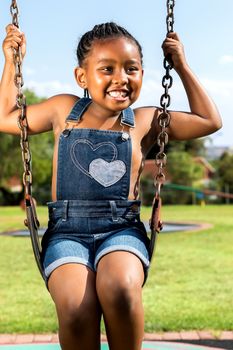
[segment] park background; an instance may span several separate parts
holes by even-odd
[[[231,204],[225,205],[225,198],[197,197],[193,206],[173,205],[165,206],[163,213],[165,220],[182,221],[194,221],[198,223],[211,223],[212,227],[196,232],[182,232],[171,235],[160,234],[156,257],[152,266],[149,280],[144,290],[144,299],[146,315],[146,331],[155,331],[194,329],[212,329],[217,337],[220,330],[231,330],[233,325],[232,284],[232,256],[233,224]],[[127,2],[120,0],[114,4],[104,1],[79,2],[72,0],[60,3],[54,0],[36,2],[21,0],[19,4],[21,9],[21,28],[26,34],[28,46],[24,66],[25,86],[29,103],[63,92],[81,94],[74,81],[73,70],[76,64],[75,51],[76,45],[81,35],[95,24],[112,20],[126,27],[143,45],[145,73],[143,90],[137,105],[158,105],[162,91],[161,80],[163,73],[161,44],[165,35],[165,1]],[[206,186],[219,191],[233,193],[232,144],[232,135],[233,52],[232,39],[233,29],[232,16],[233,4],[232,0],[214,1],[193,1],[177,0],[175,10],[175,28],[183,41],[188,62],[217,104],[223,119],[223,128],[210,137],[189,143],[171,144],[169,151],[169,167],[176,164],[176,183],[201,190]],[[7,234],[0,237],[1,249],[4,254],[0,254],[0,332],[57,332],[57,325],[54,315],[54,307],[36,269],[28,238],[14,238]],[[14,190],[20,185],[8,181],[16,175],[21,177],[22,170],[18,138],[7,135],[0,134],[0,150],[2,158],[0,172],[1,202],[3,206],[0,211],[0,233],[23,228],[24,212],[19,208],[6,205],[20,203],[22,192]],[[44,204],[48,198],[51,170],[48,166],[48,160],[52,155],[52,138],[49,133],[32,138],[34,191],[39,204]],[[181,85],[174,71],[174,86],[172,90],[172,109],[188,109],[187,101]],[[202,181],[201,170],[192,159],[198,156],[204,158],[215,170],[213,176],[208,183]],[[5,1],[1,3],[0,25],[0,39],[4,40],[4,26],[10,22],[9,2]],[[192,192],[173,192],[172,196],[176,203],[194,203]],[[47,220],[45,207],[38,207],[42,226],[46,226]],[[150,213],[150,208],[143,208],[142,219],[148,221]],[[145,191],[151,188],[151,180],[145,177],[144,182]],[[167,195],[167,203],[172,202],[171,195]],[[5,63],[1,55],[0,68]],[[169,171],[174,174],[174,167]],[[203,206],[209,202],[214,204]]]
[[[161,45],[166,33],[165,19],[166,13],[166,0],[126,1],[109,2],[104,0],[86,2],[73,0],[63,1],[43,0],[39,2],[20,0],[19,4],[21,11],[21,29],[25,32],[27,40],[27,53],[24,64],[25,86],[33,89],[38,96],[47,97],[57,93],[68,92],[82,94],[74,79],[73,70],[77,63],[75,53],[77,43],[82,34],[93,27],[97,23],[113,20],[124,26],[139,40],[143,49],[145,74],[142,92],[138,105],[159,105],[161,90],[161,78],[163,73]],[[184,45],[188,63],[212,96],[222,114],[224,124],[223,129],[213,135],[214,145],[232,146],[232,136],[231,132],[233,123],[231,97],[233,93],[233,47],[232,43],[233,29],[232,15],[233,9],[233,2],[229,0],[216,1],[210,0],[177,0],[175,7],[175,20],[174,29],[179,35]],[[171,107],[175,109],[187,109],[187,101],[182,86],[174,73],[175,82],[172,94],[172,102]],[[11,20],[9,13],[10,1],[3,0],[1,4],[0,19],[0,42],[5,37],[5,27]],[[3,67],[3,55],[0,55],[0,67]]]

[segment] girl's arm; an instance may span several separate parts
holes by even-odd
[[[168,133],[172,139],[181,140],[185,140],[205,136],[214,132],[221,128],[222,124],[220,115],[214,103],[208,95],[206,91],[197,78],[193,73],[187,63],[185,57],[182,43],[181,43],[177,34],[175,33],[170,33],[163,43],[162,47],[164,51],[164,55],[171,54],[174,68],[180,77],[186,92],[190,108],[190,112],[171,111],[171,122],[168,128]]]
[[[5,58],[5,63],[0,84],[0,132],[3,132],[13,134],[19,134],[20,130],[17,123],[18,118],[20,111],[17,109],[16,102],[17,89],[14,82],[15,68],[13,58],[13,48],[17,49],[20,45],[24,57],[26,50],[26,42],[24,34],[17,28],[13,25],[8,25],[6,28],[7,35],[3,43],[3,50]],[[59,95],[51,98],[41,103],[33,105],[27,107],[27,119],[30,134],[34,134],[48,131],[53,129],[54,121],[57,120],[63,111],[64,101],[69,100],[68,106],[70,107],[75,100],[75,96]]]

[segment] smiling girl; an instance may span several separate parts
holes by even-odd
[[[114,23],[104,23],[96,26],[82,37],[77,48],[78,66],[75,70],[75,77],[78,84],[85,92],[85,98],[80,98],[74,95],[64,94],[54,96],[41,103],[27,107],[27,117],[30,135],[53,130],[55,138],[53,164],[52,193],[52,202],[48,202],[49,216],[48,228],[42,240],[44,270],[47,280],[47,286],[56,306],[59,324],[59,339],[63,350],[100,350],[100,318],[104,318],[110,350],[141,350],[144,328],[144,322],[142,300],[142,287],[146,280],[150,262],[149,241],[144,225],[140,220],[139,180],[146,155],[154,144],[159,131],[157,120],[160,110],[156,107],[143,107],[132,110],[130,106],[138,99],[142,85],[143,73],[142,50],[140,44],[128,31]],[[167,130],[171,139],[184,140],[204,136],[214,132],[221,127],[221,119],[215,105],[190,69],[186,61],[182,45],[176,33],[170,33],[162,44],[164,55],[170,54],[176,71],[180,77],[189,101],[190,111],[186,112],[171,111],[171,122]],[[14,26],[8,25],[6,29],[7,35],[3,43],[5,65],[0,86],[0,131],[13,134],[20,134],[17,122],[18,112],[15,102],[17,92],[14,83],[14,68],[12,48],[20,48],[25,56],[25,35]]]

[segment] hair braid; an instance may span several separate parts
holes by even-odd
[[[143,57],[142,48],[138,41],[124,28],[120,26],[113,22],[109,22],[101,24],[95,25],[93,29],[85,33],[81,38],[78,45],[77,50],[77,57],[79,65],[82,66],[85,59],[88,55],[92,47],[94,41],[97,40],[103,40],[111,38],[124,37],[125,37],[129,39],[135,43],[138,48],[140,56],[142,61]]]

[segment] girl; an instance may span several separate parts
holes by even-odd
[[[43,263],[50,293],[55,303],[59,322],[59,339],[63,350],[100,350],[100,319],[103,314],[110,350],[140,350],[142,342],[144,325],[142,299],[142,287],[146,279],[150,257],[148,251],[149,240],[139,216],[138,184],[143,162],[158,133],[157,117],[160,109],[153,107],[144,107],[133,110],[129,107],[137,100],[141,89],[143,75],[142,50],[137,40],[123,28],[113,23],[104,23],[96,26],[82,37],[77,48],[78,66],[75,70],[75,77],[79,86],[89,93],[91,97],[80,98],[73,95],[63,94],[52,97],[46,101],[36,105],[28,106],[27,115],[30,135],[53,130],[55,138],[52,187],[52,202],[48,203],[49,213],[49,225],[42,242],[43,250]],[[190,112],[171,112],[171,122],[168,128],[170,139],[183,140],[204,136],[214,132],[221,127],[221,120],[216,107],[187,64],[182,45],[176,33],[170,33],[163,43],[162,47],[165,55],[170,54],[176,71],[179,75],[184,86],[190,105]],[[16,89],[14,83],[14,69],[12,48],[20,47],[25,55],[25,35],[12,25],[8,25],[6,29],[7,34],[3,44],[5,64],[0,87],[0,131],[19,135],[17,123],[18,112],[15,103]]]

